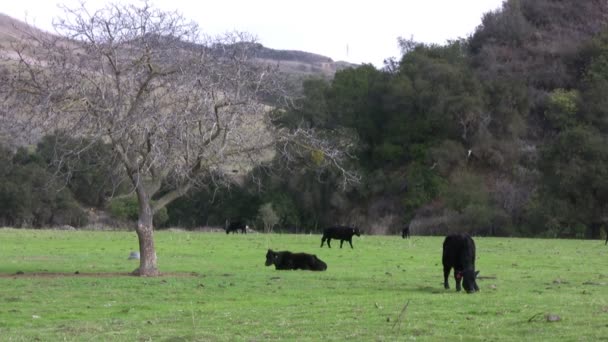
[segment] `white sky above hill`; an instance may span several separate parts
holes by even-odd
[[[483,13],[500,8],[503,0],[365,0],[308,0],[304,1],[270,0],[152,0],[152,4],[164,10],[178,10],[187,18],[198,23],[204,32],[213,35],[235,30],[248,32],[257,36],[260,43],[267,47],[275,49],[298,50],[325,55],[336,61],[342,60],[354,63],[371,63],[378,67],[382,66],[383,60],[389,57],[400,57],[397,37],[411,38],[419,42],[444,44],[447,40],[469,36],[480,23]],[[59,2],[74,8],[80,1],[68,0],[56,2],[52,0],[14,0],[2,2],[0,12],[20,20],[26,20],[31,24],[52,32],[52,18],[61,16],[63,12],[58,7]],[[89,0],[85,2],[90,10],[98,9],[113,1]],[[137,0],[122,0],[117,3],[137,3]]]

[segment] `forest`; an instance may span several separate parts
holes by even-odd
[[[407,224],[414,235],[439,235],[461,230],[475,235],[577,238],[602,238],[608,219],[608,65],[608,3],[598,0],[507,0],[500,9],[485,14],[476,30],[467,38],[456,38],[441,46],[400,38],[401,59],[387,59],[382,69],[367,64],[337,71],[332,80],[325,77],[303,79],[295,99],[276,113],[272,125],[293,129],[301,127],[317,131],[326,139],[353,151],[348,167],[361,173],[361,182],[343,184],[338,172],[302,167],[257,167],[236,182],[215,187],[194,188],[154,214],[154,228],[179,227],[189,229],[205,226],[224,226],[227,219],[247,221],[259,231],[311,233],[333,224],[355,225],[367,234],[397,234]],[[0,226],[25,227],[73,226],[85,227],[101,223],[121,227],[133,225],[138,217],[138,202],[131,186],[121,181],[121,172],[108,144],[94,142],[69,165],[55,163],[57,140],[64,145],[80,144],[66,132],[57,131],[41,139],[35,146],[0,147]],[[162,185],[157,196],[167,194]],[[278,158],[271,163],[284,163]]]

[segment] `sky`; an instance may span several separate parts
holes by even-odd
[[[483,13],[501,8],[503,0],[343,0],[305,0],[301,1],[279,0],[150,0],[153,5],[164,10],[177,10],[187,18],[198,23],[205,33],[215,35],[231,31],[244,31],[255,35],[263,46],[275,49],[307,51],[329,57],[336,61],[346,61],[359,64],[368,63],[381,67],[385,59],[391,57],[401,57],[397,42],[397,37],[412,38],[417,42],[444,44],[448,40],[469,36],[481,22]],[[78,6],[78,0],[14,0],[3,2],[0,12],[21,20],[27,19],[29,23],[52,32],[52,18],[59,17],[64,13],[57,5]],[[105,0],[88,0],[85,5],[89,9],[99,9],[109,2],[128,3],[137,3],[142,1],[133,0],[109,1]]]

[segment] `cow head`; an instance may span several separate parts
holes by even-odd
[[[275,252],[270,249],[268,249],[268,251],[266,255],[266,259],[265,266],[269,266],[273,264],[276,257],[276,252]]]
[[[464,290],[468,293],[473,293],[477,291],[479,289],[476,283],[476,278],[479,272],[472,269],[466,269],[459,274],[462,278]]]
[[[352,227],[352,231],[354,235],[359,236],[360,236],[360,232],[359,228],[355,228],[357,227],[353,228]]]

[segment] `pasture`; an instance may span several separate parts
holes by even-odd
[[[355,248],[319,248],[321,235],[237,234],[164,231],[156,233],[158,263],[163,276],[155,278],[141,278],[125,275],[136,268],[138,261],[127,259],[130,251],[137,249],[137,238],[134,232],[109,232],[0,229],[0,341],[81,341],[296,341],[517,341],[589,341],[608,340],[608,248],[602,241],[495,238],[476,237],[480,292],[475,294],[456,293],[452,275],[449,290],[443,290],[441,255],[442,237],[413,237],[407,241],[398,236],[363,236],[354,238]],[[267,248],[315,254],[328,264],[327,272],[279,271],[264,265]]]

